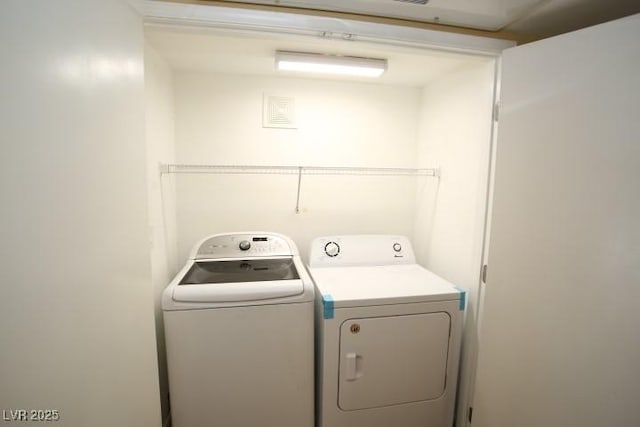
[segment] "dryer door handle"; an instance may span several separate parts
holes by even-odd
[[[345,354],[345,380],[350,381],[354,381],[363,376],[362,367],[362,356],[354,352],[350,352]]]

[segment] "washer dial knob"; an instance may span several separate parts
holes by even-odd
[[[400,243],[394,243],[393,246],[393,250],[396,252],[400,252],[402,249],[402,247]]]
[[[335,242],[329,242],[325,245],[324,250],[327,256],[332,257],[336,257],[340,252],[340,246]]]
[[[239,249],[243,251],[249,250],[251,246],[251,244],[249,241],[245,240],[244,240],[239,243]]]

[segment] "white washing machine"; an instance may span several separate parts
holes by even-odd
[[[462,325],[466,293],[417,264],[409,240],[401,236],[374,235],[320,237],[312,242],[310,260],[310,272],[316,286],[317,427],[387,427],[391,426],[414,427],[451,427],[453,422]]]
[[[186,265],[164,291],[163,304],[172,422],[173,427],[202,427],[209,426],[242,427],[254,426],[309,427],[314,426],[314,373],[313,310],[314,288],[293,242],[283,235],[259,232],[212,235],[195,246]]]

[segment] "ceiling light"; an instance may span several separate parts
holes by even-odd
[[[370,58],[331,55],[308,53],[281,51],[276,51],[276,69],[282,71],[295,71],[317,73],[322,73],[370,77],[380,77],[385,71],[387,67],[387,60]]]

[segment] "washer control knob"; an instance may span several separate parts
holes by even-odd
[[[249,250],[251,246],[251,244],[249,241],[245,240],[244,240],[239,243],[239,249],[243,251]]]
[[[396,252],[400,252],[402,249],[402,247],[400,243],[394,243],[393,246],[393,250]]]
[[[336,257],[340,252],[340,246],[335,242],[329,242],[325,245],[324,250],[327,256],[332,257]]]

